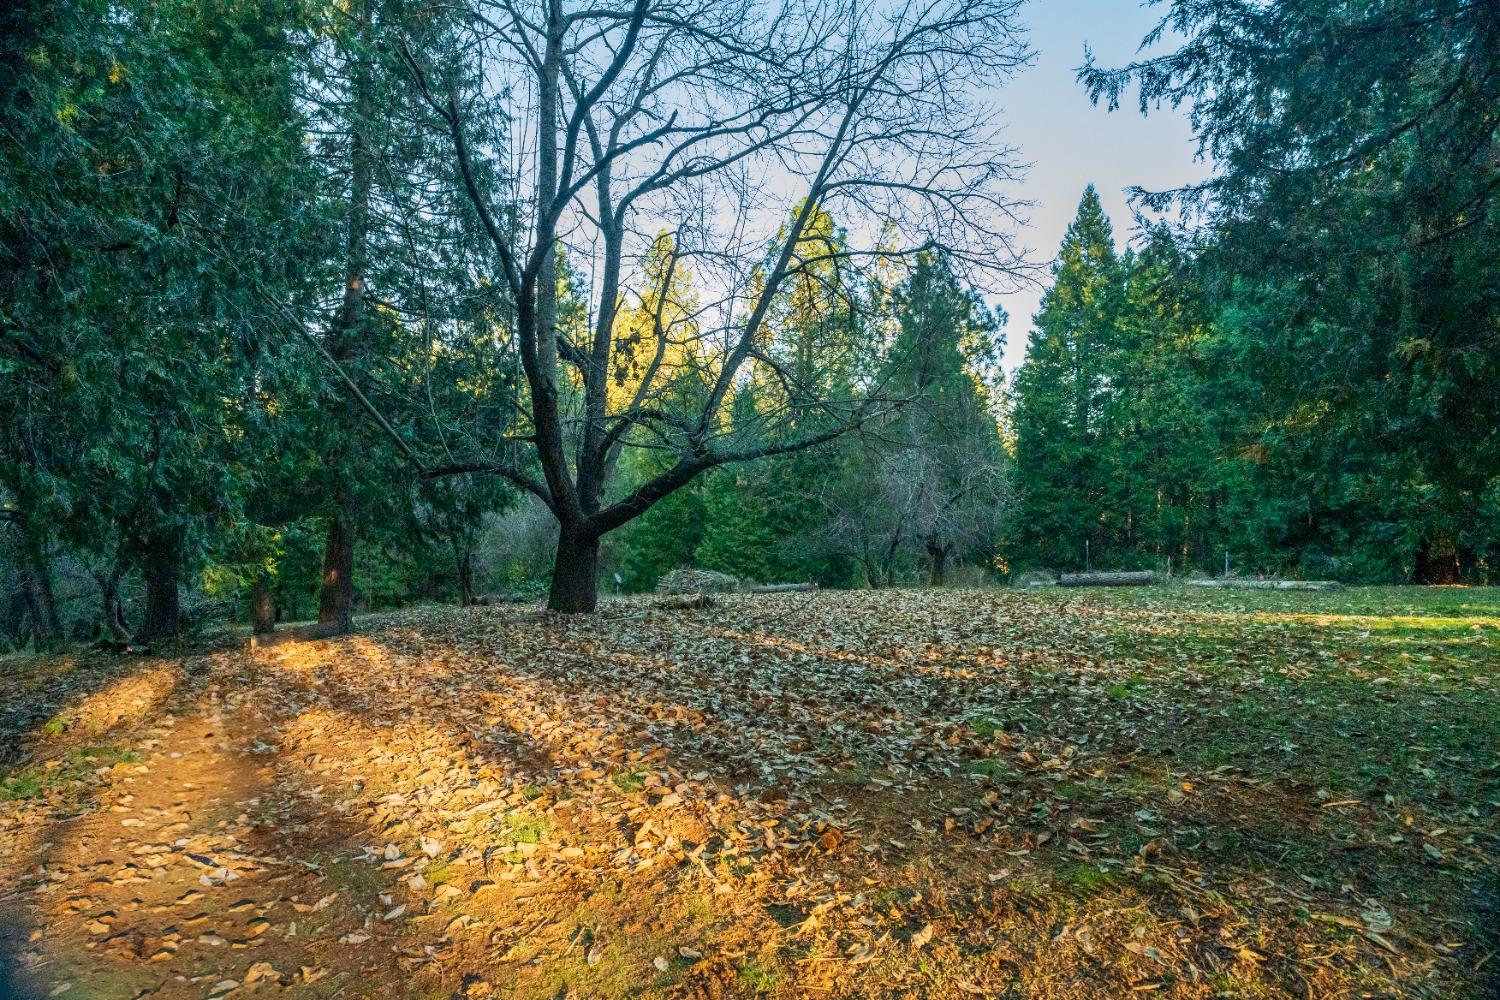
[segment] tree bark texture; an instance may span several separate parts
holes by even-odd
[[[178,545],[174,539],[159,535],[149,539],[145,547],[142,569],[145,585],[145,613],[137,638],[138,642],[145,643],[176,639],[182,628],[179,585],[181,557]]]
[[[325,544],[318,621],[323,624],[332,624],[341,632],[351,631],[354,596],[353,582],[354,538],[346,506],[335,513],[331,519]]]
[[[599,540],[597,536],[563,527],[560,532],[548,605],[549,610],[564,613],[585,613],[594,611],[597,605],[597,589]]]
[[[253,582],[250,600],[253,633],[257,635],[269,634],[275,630],[275,608],[268,580],[264,574],[258,574]]]

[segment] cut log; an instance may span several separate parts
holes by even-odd
[[[1140,571],[1138,572],[1099,572],[1062,574],[1058,580],[1058,585],[1066,587],[1109,586],[1134,586],[1155,584],[1159,578],[1154,571]]]
[[[1341,589],[1343,585],[1336,581],[1324,580],[1306,581],[1266,579],[1228,579],[1188,580],[1188,586],[1211,588],[1279,590],[1300,591],[1331,591]]]
[[[745,592],[762,594],[766,593],[811,592],[819,589],[819,585],[815,582],[806,582],[804,583],[792,583],[757,585],[745,588]]]
[[[324,639],[345,633],[338,621],[330,621],[283,629],[268,633],[251,635],[251,649],[259,649],[294,642]]]

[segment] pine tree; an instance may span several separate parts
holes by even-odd
[[[1044,295],[1027,348],[1025,361],[1016,374],[1013,418],[1016,436],[1015,477],[1019,501],[1009,530],[1016,563],[1082,565],[1087,554],[1097,555],[1103,532],[1106,470],[1102,468],[1095,448],[1102,395],[1106,388],[1106,356],[1116,336],[1123,291],[1123,275],[1110,224],[1092,184],[1083,193],[1077,215],[1066,232],[1053,273],[1053,283]]]
[[[1105,552],[1117,552],[1143,566],[1171,559],[1176,567],[1209,563],[1213,544],[1222,539],[1214,505],[1214,470],[1220,447],[1207,418],[1201,351],[1211,332],[1206,303],[1190,262],[1164,227],[1150,232],[1142,252],[1127,257],[1123,308],[1106,361],[1106,392],[1099,448],[1103,452]]]
[[[1500,270],[1493,265],[1500,228],[1500,163],[1493,154],[1500,117],[1500,9],[1495,4],[1413,0],[1353,4],[1332,0],[1267,5],[1231,0],[1172,0],[1153,42],[1169,34],[1181,44],[1116,71],[1088,64],[1080,75],[1095,99],[1114,105],[1138,83],[1141,111],[1167,103],[1188,106],[1201,149],[1216,168],[1209,180],[1184,190],[1142,194],[1147,207],[1184,206],[1197,224],[1216,315],[1216,332],[1206,348],[1217,385],[1213,420],[1229,438],[1220,477],[1247,552],[1261,566],[1361,579],[1444,581],[1484,576],[1498,550],[1495,498],[1500,495],[1500,390]]]
[[[474,351],[508,318],[496,285],[475,282],[473,274],[491,271],[494,250],[472,208],[457,195],[462,183],[445,150],[441,125],[429,106],[427,88],[440,83],[458,93],[474,74],[473,55],[454,43],[457,12],[417,9],[407,0],[356,0],[324,9],[320,44],[309,67],[307,86],[329,212],[339,223],[323,261],[323,275],[339,297],[319,335],[328,359],[318,406],[324,416],[310,445],[318,460],[322,494],[318,512],[327,522],[319,619],[348,630],[354,599],[357,540],[415,515],[419,498],[410,454],[371,421],[345,381],[378,400],[385,419],[411,437],[473,410],[476,385],[483,383],[503,395],[514,395],[506,379],[489,377],[493,362]],[[503,144],[505,132],[491,108],[465,108]],[[462,505],[456,493],[427,489],[423,495],[453,513]],[[488,412],[468,433],[484,436],[502,430]],[[434,391],[458,408],[446,411],[434,405]],[[499,180],[481,175],[477,182],[492,189]],[[481,362],[478,367],[458,366],[457,358]],[[434,378],[440,368],[452,381]]]
[[[993,552],[995,527],[1003,509],[1005,461],[990,394],[1001,346],[1000,321],[955,274],[949,260],[941,254],[923,254],[892,297],[897,326],[888,391],[908,401],[881,436],[885,443],[873,453],[878,476],[886,485],[881,506],[897,518],[888,531],[902,532],[927,564],[929,584],[943,584],[948,563],[961,557],[984,563]]]

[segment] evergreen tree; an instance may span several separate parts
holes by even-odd
[[[321,214],[312,200],[294,84],[306,25],[296,4],[266,3],[94,3],[30,7],[19,14],[25,58],[6,60],[6,118],[12,130],[0,186],[4,232],[5,336],[0,341],[1,484],[15,497],[36,595],[46,598],[45,556],[54,540],[64,540],[99,564],[109,624],[120,627],[113,588],[126,569],[139,569],[147,585],[142,640],[170,638],[182,628],[179,591],[220,543],[243,507],[254,479],[227,474],[244,455],[244,404],[268,366],[284,362],[268,346],[296,323],[310,299],[301,266]]]
[[[413,450],[394,437],[415,439],[461,422],[468,435],[488,440],[511,416],[494,410],[514,398],[515,372],[493,371],[492,340],[510,319],[498,286],[474,278],[492,270],[493,249],[474,210],[457,194],[463,182],[445,150],[427,96],[428,81],[442,81],[457,94],[477,71],[456,38],[456,13],[416,6],[406,0],[355,0],[327,8],[306,81],[327,203],[338,224],[321,272],[338,295],[321,330],[324,384],[315,404],[324,416],[310,445],[317,458],[321,497],[313,512],[327,520],[318,618],[347,630],[354,605],[357,540],[363,535],[378,543],[382,525],[413,525],[419,503]],[[453,513],[484,491],[496,498],[505,492],[471,484],[458,491],[427,488],[420,495]],[[467,106],[464,111],[485,123],[498,144],[505,134],[492,107]],[[355,390],[374,402],[390,430],[374,424]],[[475,181],[493,190],[500,180],[483,174]],[[463,576],[462,542],[455,559]],[[478,517],[470,505],[469,530]],[[484,394],[497,394],[486,408]]]
[[[1127,257],[1123,307],[1106,362],[1107,389],[1101,423],[1104,549],[1144,564],[1172,559],[1177,566],[1203,565],[1211,559],[1211,548],[1221,539],[1214,506],[1214,472],[1220,449],[1207,420],[1201,349],[1211,332],[1205,302],[1191,263],[1166,229],[1153,229],[1141,253]]]
[[[1483,574],[1496,550],[1494,499],[1500,492],[1500,359],[1493,347],[1500,324],[1500,271],[1493,266],[1500,225],[1500,164],[1492,154],[1500,121],[1500,9],[1491,3],[1406,0],[1354,5],[1334,0],[1275,5],[1229,0],[1173,0],[1153,42],[1170,30],[1185,40],[1178,48],[1116,71],[1088,65],[1081,76],[1095,98],[1116,105],[1127,87],[1139,83],[1141,111],[1162,102],[1188,105],[1201,147],[1217,168],[1207,183],[1144,197],[1151,207],[1177,202],[1199,211],[1218,329],[1209,348],[1221,382],[1214,419],[1232,438],[1222,482],[1236,486],[1234,522],[1249,525],[1243,544],[1259,564],[1370,579],[1436,581]]]
[[[963,285],[944,254],[920,254],[909,276],[895,290],[892,301],[897,329],[887,381],[888,391],[907,402],[865,454],[883,491],[878,505],[886,515],[885,531],[875,547],[889,552],[900,535],[926,564],[929,584],[942,584],[949,562],[961,558],[984,564],[993,553],[996,526],[1005,504],[1005,458],[993,409],[992,391],[1001,347],[1000,319],[987,308],[975,291]],[[862,478],[868,473],[856,466],[853,475]]]
[[[1114,246],[1111,226],[1092,184],[1084,191],[1075,220],[1069,225],[1053,270],[1053,283],[1044,296],[1028,344],[1025,360],[1016,375],[1014,395],[1015,463],[1018,503],[1009,531],[1017,563],[1083,565],[1087,553],[1100,556],[1107,470],[1102,467],[1095,447],[1102,397],[1106,387],[1106,358],[1116,340],[1123,295],[1123,271]]]

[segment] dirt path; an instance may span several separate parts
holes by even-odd
[[[28,904],[33,985],[45,995],[73,997],[218,997],[250,986],[309,986],[329,976],[343,984],[398,972],[387,950],[357,939],[377,900],[359,900],[328,887],[329,877],[306,863],[332,840],[329,825],[287,823],[296,808],[264,737],[266,721],[244,703],[226,708],[212,686],[185,719],[155,727],[101,777],[95,808],[57,826],[42,851],[42,874]]]
[[[9,840],[10,872],[37,863],[1,901],[9,918],[23,996],[77,998],[218,998],[285,991],[294,996],[403,998],[498,995],[494,980],[526,981],[529,996],[575,996],[569,982],[581,972],[606,981],[619,956],[608,941],[658,939],[670,922],[614,877],[650,867],[635,850],[653,850],[639,820],[600,824],[595,816],[573,818],[574,791],[559,803],[526,778],[551,772],[553,758],[519,742],[511,753],[471,754],[472,738],[440,734],[408,715],[408,704],[371,696],[412,688],[414,674],[383,651],[358,638],[249,657],[222,656],[190,661],[177,674],[155,670],[156,696],[143,696],[138,675],[125,681],[135,701],[156,708],[156,724],[132,727],[132,713],[118,715],[122,726],[61,738],[42,771],[76,787],[73,796],[12,818],[11,831],[45,829],[46,840]],[[715,997],[723,958],[686,976],[689,960],[663,944],[661,960],[691,995],[697,980]],[[613,801],[626,798],[608,772],[577,768],[580,793],[591,786]],[[75,725],[122,695],[111,688],[84,700],[73,715]],[[653,870],[648,895],[664,892]],[[595,865],[624,850],[602,873]],[[670,820],[656,827],[671,840]]]

